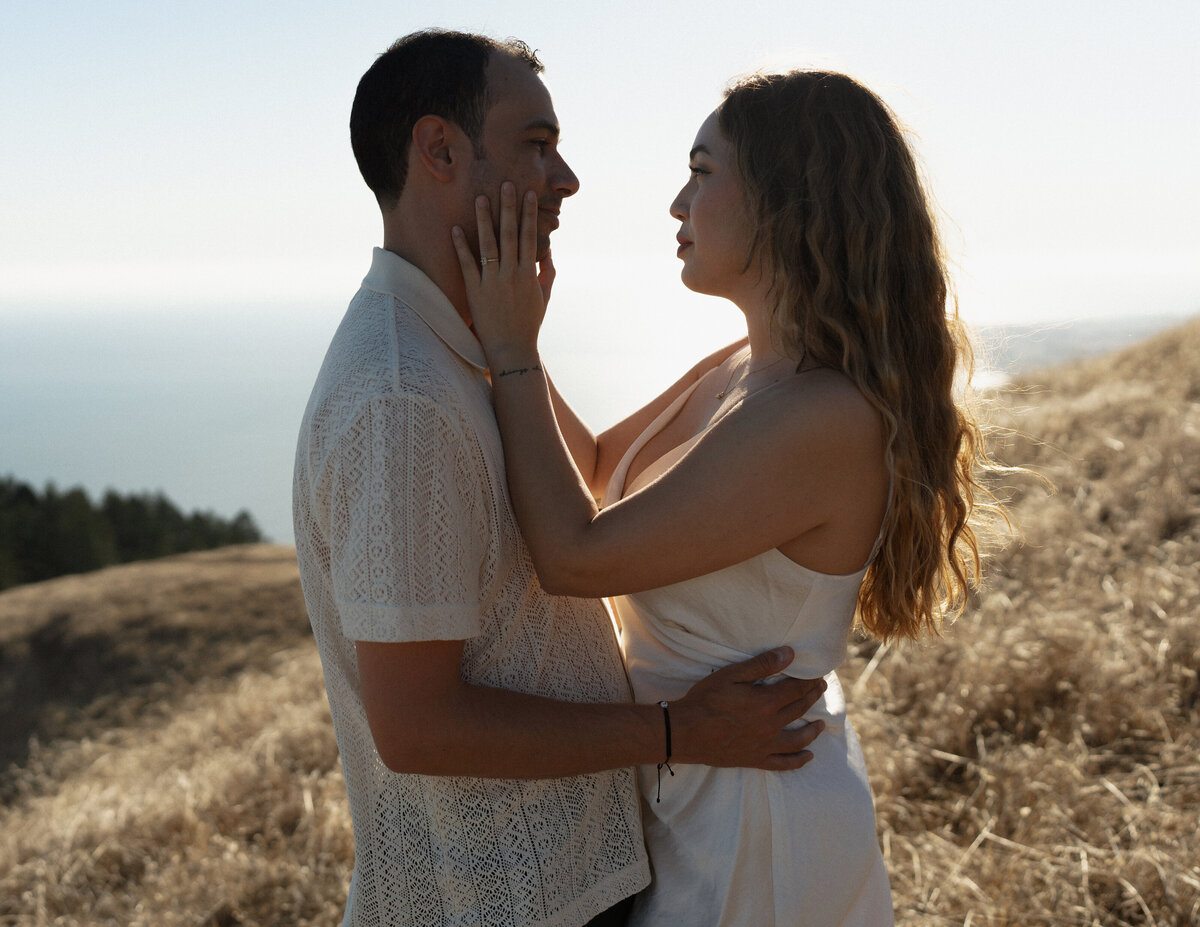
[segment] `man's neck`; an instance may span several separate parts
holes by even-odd
[[[423,272],[446,296],[466,324],[470,325],[470,314],[462,274],[448,228],[442,236],[430,228],[420,229],[405,228],[403,223],[385,221],[384,230],[383,249],[396,254]]]

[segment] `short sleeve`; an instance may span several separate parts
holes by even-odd
[[[423,395],[385,394],[366,399],[339,442],[332,463],[329,526],[331,570],[334,598],[344,634],[351,639],[387,642],[466,639],[478,635],[481,626],[480,579],[489,533],[486,523],[487,482],[480,451],[448,413]]]

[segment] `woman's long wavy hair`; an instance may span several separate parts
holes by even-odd
[[[751,76],[730,87],[719,109],[719,126],[732,145],[756,224],[748,258],[770,273],[777,334],[790,356],[843,371],[885,419],[894,478],[881,549],[867,571],[858,599],[859,622],[869,633],[885,640],[940,631],[943,619],[960,613],[980,575],[980,542],[972,522],[979,509],[996,512],[999,505],[978,478],[992,468],[977,420],[954,395],[959,365],[969,374],[974,360],[953,299],[936,222],[914,158],[895,117],[875,94],[844,74],[796,70],[785,74]]]

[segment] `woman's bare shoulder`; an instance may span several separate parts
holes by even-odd
[[[885,428],[882,415],[846,374],[827,368],[815,368],[791,376],[747,400],[747,412],[751,412],[752,404],[759,406],[757,412],[795,440],[809,442],[817,439],[823,443],[839,444],[846,441],[876,443],[883,439]]]

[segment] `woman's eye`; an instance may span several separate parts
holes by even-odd
[[[704,175],[710,172],[696,165],[689,165],[689,171],[693,176]]]

